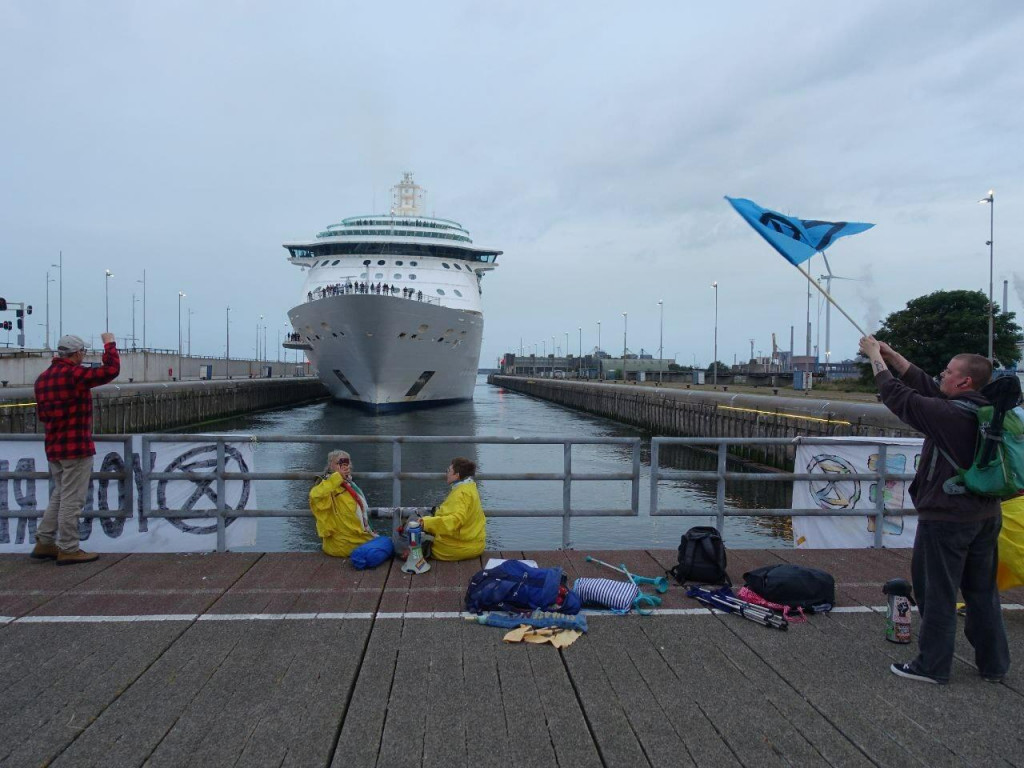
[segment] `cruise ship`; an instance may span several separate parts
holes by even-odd
[[[393,189],[390,214],[352,217],[327,227],[311,241],[286,243],[290,261],[306,272],[300,303],[287,312],[294,331],[285,346],[302,350],[335,398],[377,413],[472,400],[483,334],[482,277],[495,268],[501,251],[474,246],[470,233],[457,222],[422,215],[424,191],[407,172]]]

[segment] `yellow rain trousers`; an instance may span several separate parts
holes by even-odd
[[[338,472],[334,472],[325,480],[319,482],[309,491],[309,504],[316,521],[317,534],[322,540],[323,551],[328,555],[339,557],[347,557],[358,546],[374,538],[374,533],[368,529],[365,512],[361,512],[358,502],[344,486],[342,477]]]
[[[434,559],[451,561],[464,560],[479,556],[485,549],[486,522],[475,480],[466,480],[454,484],[450,493],[442,505],[437,508],[434,515],[423,518],[423,525],[425,532],[433,536],[431,555]]]
[[[1002,527],[998,541],[998,553],[997,588],[1001,592],[1024,584],[1024,495],[1019,495],[1002,503]]]

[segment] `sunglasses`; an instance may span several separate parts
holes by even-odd
[[[340,465],[350,465],[351,461],[349,458],[339,458],[336,463]]]

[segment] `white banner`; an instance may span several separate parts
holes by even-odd
[[[105,553],[172,552],[205,552],[216,550],[216,518],[190,518],[168,519],[142,516],[142,480],[139,460],[142,438],[135,436],[132,443],[132,490],[134,504],[130,518],[79,518],[79,531],[83,550]],[[188,472],[209,474],[209,480],[150,480],[150,510],[208,510],[217,508],[217,483],[215,477],[217,458],[216,440],[212,436],[208,442],[151,442],[148,463],[151,472]],[[9,518],[0,516],[0,552],[30,552],[33,546],[36,528],[49,500],[49,479],[34,480],[0,480],[0,512],[11,510],[38,510],[40,518]],[[43,442],[0,441],[0,471],[48,472]],[[118,510],[122,505],[127,491],[123,481],[92,479],[83,511]],[[94,472],[119,472],[125,467],[124,443],[97,440],[93,466]],[[256,536],[257,518],[226,518],[226,544],[229,549],[254,545]],[[257,509],[253,481],[230,480],[226,482],[227,509]],[[248,441],[230,441],[225,443],[227,472],[247,472],[253,468],[253,447]]]
[[[875,511],[878,488],[878,482],[843,479],[845,475],[876,472],[879,466],[878,438],[842,438],[869,441],[873,445],[798,445],[796,455],[794,473],[821,475],[821,480],[794,482],[792,509],[819,508],[825,510],[840,510],[863,509],[868,514]],[[875,531],[875,518],[866,516],[838,517],[793,516],[794,545],[798,548],[866,548],[874,545]],[[887,473],[914,474],[919,461],[923,441],[918,438],[887,438],[881,441],[887,446],[886,457]],[[886,518],[883,530],[882,544],[889,548],[912,547],[917,527],[917,515],[901,515]],[[884,489],[884,506],[886,510],[913,509],[907,489],[909,481],[887,480]]]

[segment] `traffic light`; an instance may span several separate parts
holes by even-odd
[[[0,326],[4,330],[8,330],[8,331],[12,329],[12,325],[11,321],[3,321],[0,325]]]
[[[32,305],[28,305],[27,308],[27,314],[30,315],[31,315],[33,310]]]
[[[0,298],[0,311],[6,311],[7,309],[7,303],[6,299],[2,298]]]

